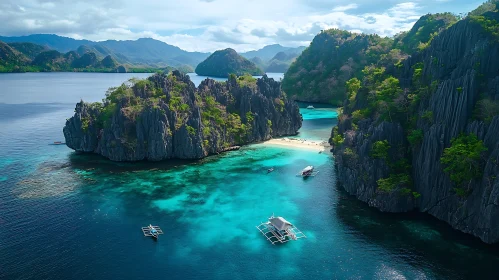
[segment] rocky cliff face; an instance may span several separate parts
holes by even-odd
[[[233,76],[226,82],[222,83],[207,79],[196,88],[187,75],[174,71],[171,75],[157,74],[144,81],[137,81],[132,85],[123,85],[108,94],[104,104],[97,103],[91,104],[81,102],[76,105],[75,115],[68,120],[63,130],[67,146],[77,151],[100,154],[114,161],[134,161],[145,160],[156,161],[175,158],[182,159],[198,159],[227,150],[232,146],[267,140],[273,137],[296,134],[302,123],[302,119],[297,105],[283,94],[280,88],[280,83],[266,77],[257,80],[249,77],[237,78]]]
[[[345,111],[334,134],[337,138],[334,149],[339,181],[347,191],[372,206],[387,212],[402,212],[414,210],[428,213],[462,231],[476,236],[488,243],[499,243],[499,112],[490,109],[499,104],[499,42],[496,35],[491,32],[476,17],[460,21],[436,37],[426,49],[413,55],[398,66],[386,71],[399,79],[402,98],[411,98],[412,93],[419,101],[407,118],[414,118],[411,127],[403,121],[383,120],[374,113],[354,123],[354,111],[366,109],[371,92],[361,89],[356,97],[356,103],[345,102]],[[451,145],[451,140],[462,133],[474,134],[482,141],[488,151],[483,153],[481,163],[482,175],[468,182],[465,194],[456,192],[458,187],[444,170],[441,160],[444,149]],[[408,161],[408,173],[412,180],[412,185],[401,180],[395,182],[411,187],[397,187],[392,191],[381,190],[379,179],[386,178],[402,165],[402,158]],[[372,157],[373,147],[377,141],[388,140],[389,148],[386,159]],[[420,131],[423,139],[411,144],[407,139],[411,131]],[[497,23],[499,18],[497,13],[486,13],[484,17]],[[487,119],[476,117],[486,113],[489,107],[490,111]],[[483,106],[487,101],[490,106]]]

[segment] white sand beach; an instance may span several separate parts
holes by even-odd
[[[293,138],[278,138],[276,139],[272,139],[264,142],[263,144],[268,145],[284,146],[291,148],[302,149],[313,150],[319,152],[324,151],[328,151],[331,147],[327,141],[316,141],[303,139]]]

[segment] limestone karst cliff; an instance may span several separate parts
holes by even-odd
[[[488,12],[480,16],[471,16],[456,23],[436,36],[427,46],[399,63],[383,68],[365,68],[362,81],[351,81],[347,87],[350,96],[345,102],[338,126],[333,129],[331,141],[334,146],[339,182],[352,195],[385,212],[404,212],[414,210],[425,212],[448,223],[454,228],[476,236],[488,243],[499,243],[499,36],[498,30],[499,12]]]
[[[286,97],[280,88],[280,83],[266,77],[257,80],[249,76],[237,77],[231,76],[227,82],[217,82],[208,78],[196,88],[187,75],[175,71],[170,74],[156,74],[145,80],[131,82],[109,91],[103,103],[87,103],[81,102],[76,105],[74,116],[68,119],[63,130],[67,146],[77,151],[96,153],[115,161],[137,161],[142,160],[157,161],[176,158],[181,159],[198,159],[221,152],[233,146],[266,140],[272,137],[296,134],[302,123],[302,119],[297,105]]]

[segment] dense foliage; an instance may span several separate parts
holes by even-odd
[[[359,76],[363,68],[367,65],[374,63],[380,59],[383,54],[388,53],[393,42],[388,38],[382,38],[376,35],[371,35],[357,34],[335,29],[323,31],[315,37],[311,44],[291,66],[283,79],[283,88],[287,94],[295,96],[299,99],[314,100],[325,102],[329,102],[336,105],[341,104],[345,98],[345,82],[355,76]]]
[[[440,161],[446,166],[444,171],[449,174],[451,180],[458,185],[461,186],[470,182],[472,179],[481,177],[482,163],[482,153],[487,150],[482,141],[478,139],[476,135],[472,134],[463,134],[458,137],[451,140],[451,146],[445,149]]]
[[[438,33],[454,24],[458,20],[456,16],[450,13],[443,13],[439,14],[429,14],[422,17],[417,21],[410,31],[401,33],[396,36],[394,44],[396,47],[407,53],[411,53],[426,48],[432,40]]]
[[[339,118],[339,126],[333,130],[331,141],[340,155],[351,155],[356,153],[355,144],[351,141],[345,142],[346,135],[358,142],[358,132],[368,140],[366,124],[375,127],[383,122],[400,125],[404,132],[403,142],[392,148],[388,140],[372,142],[369,154],[371,159],[384,159],[390,170],[389,175],[377,180],[379,190],[385,192],[397,191],[418,196],[412,189],[412,175],[410,163],[414,153],[420,149],[430,127],[438,123],[432,107],[428,106],[432,94],[437,91],[440,81],[431,76],[433,71],[437,71],[445,65],[439,64],[438,57],[419,57],[420,61],[401,60],[393,60],[381,55],[380,60],[373,64],[364,67],[362,71],[345,82],[345,95],[343,111]],[[467,196],[470,192],[471,180],[482,177],[483,163],[482,154],[487,150],[483,142],[474,134],[463,134],[451,141],[450,147],[446,148],[441,156],[443,170],[455,185],[454,192],[460,196]],[[426,15],[417,22],[412,30],[395,38],[394,46],[405,52],[423,52],[437,34],[456,23],[457,18],[450,14]],[[491,123],[494,118],[499,115],[499,103],[494,92],[488,94],[487,83],[480,71],[480,62],[473,65],[480,83],[478,90],[481,95],[475,102],[472,118],[483,122],[485,126]],[[497,20],[499,13],[490,11],[490,4],[496,1],[489,1],[485,6],[489,5],[485,14],[470,16],[462,19],[472,26],[477,25],[493,39],[499,38],[499,24]],[[459,95],[468,94],[465,87],[459,85],[449,91]],[[362,131],[358,131],[362,121],[366,121]],[[477,53],[477,58],[485,54]],[[359,165],[355,169],[363,170]]]
[[[410,31],[401,33],[393,38],[383,38],[377,35],[356,34],[341,30],[333,29],[321,31],[314,39],[311,44],[291,66],[283,80],[283,89],[289,94],[301,100],[325,102],[340,106],[347,97],[354,97],[346,82],[352,78],[363,79],[365,67],[387,68],[401,66],[400,62],[412,53],[422,50],[432,41],[433,37],[457,22],[457,17],[449,13],[426,15],[420,18]]]
[[[496,11],[498,8],[499,1],[497,0],[488,0],[471,12],[470,11],[469,16],[479,16],[487,12],[492,11]]]
[[[252,62],[241,56],[233,49],[226,49],[224,50],[220,50],[215,52],[202,62],[196,67],[195,71],[198,75],[220,77],[227,77],[231,74],[240,75],[248,74],[253,75],[262,75],[265,73],[260,69]]]

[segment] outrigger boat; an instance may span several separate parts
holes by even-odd
[[[312,166],[307,166],[301,171],[297,174],[297,176],[306,177],[315,176],[320,172],[318,171],[314,171],[314,167]]]
[[[310,105],[306,108],[309,109],[315,109],[315,107],[311,105]]]
[[[144,234],[144,236],[151,237],[155,238],[153,239],[158,239],[159,235],[162,234],[163,234],[163,232],[160,228],[159,226],[152,226],[150,223],[150,225],[146,227],[142,227],[142,230]]]
[[[266,239],[274,245],[276,242],[283,243],[287,242],[291,240],[296,240],[300,238],[306,238],[306,236],[292,224],[288,221],[282,217],[275,217],[273,214],[268,220],[268,222],[262,223],[256,228],[266,237]]]

